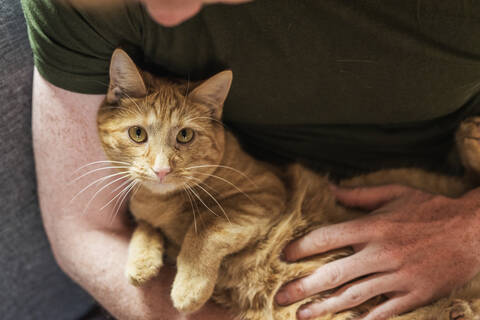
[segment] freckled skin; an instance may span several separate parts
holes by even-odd
[[[141,183],[129,202],[130,209],[138,224],[131,241],[126,272],[128,280],[134,285],[142,285],[159,273],[165,259],[177,262],[177,273],[171,294],[175,307],[184,312],[195,312],[210,298],[248,320],[294,320],[301,305],[329,295],[318,294],[287,306],[279,306],[274,301],[274,295],[284,283],[310,274],[324,264],[353,253],[350,249],[337,250],[295,263],[287,263],[279,258],[286,243],[319,227],[353,219],[363,214],[340,206],[335,201],[327,179],[296,164],[285,168],[277,168],[254,159],[242,150],[235,137],[221,125],[221,107],[230,87],[231,73],[223,72],[201,83],[190,84],[190,93],[186,95],[187,84],[158,79],[147,73],[142,73],[132,66],[133,62],[118,52],[116,57],[122,61],[111,75],[110,91],[119,90],[125,95],[108,95],[98,114],[98,130],[105,152],[111,160],[131,163],[131,175]],[[480,147],[470,137],[480,137],[476,118],[471,120],[476,125],[462,125],[457,134],[457,146],[468,175],[465,179],[452,178],[415,169],[385,170],[343,181],[342,186],[374,186],[389,183],[396,183],[452,197],[458,197],[473,187],[476,175],[476,160],[480,158]],[[392,318],[397,320],[458,319],[473,319],[480,311],[480,279],[478,275],[465,287],[449,297],[405,315]],[[378,297],[348,311],[316,318],[342,320],[352,319],[382,302],[384,298]],[[149,141],[138,145],[128,137],[128,128],[141,125],[147,132]],[[152,169],[161,153],[172,171],[160,182]],[[196,134],[189,144],[180,144],[176,139],[178,132],[185,127],[192,128]]]

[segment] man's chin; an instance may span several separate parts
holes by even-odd
[[[156,22],[161,24],[167,27],[173,27],[178,25],[189,19],[198,13],[201,9],[203,3],[193,1],[185,5],[175,6],[172,8],[166,8],[162,6],[159,7],[157,3],[150,1],[145,1],[150,15]]]

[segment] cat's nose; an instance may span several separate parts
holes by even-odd
[[[154,169],[155,174],[159,177],[160,181],[162,181],[167,174],[170,173],[171,169],[172,168],[167,167],[165,168]]]

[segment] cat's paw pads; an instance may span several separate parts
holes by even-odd
[[[456,300],[453,300],[449,308],[449,320],[472,320],[473,318],[473,312],[468,302],[464,300],[458,299],[454,299]]]
[[[187,276],[183,276],[177,273],[172,289],[171,296],[174,307],[178,310],[184,313],[191,313],[200,309],[209,299],[213,292],[215,282],[201,276],[191,274]]]
[[[129,283],[135,286],[140,286],[144,284],[156,276],[159,272],[159,271],[163,264],[162,260],[158,260],[156,261],[150,261],[149,263],[145,263],[145,261],[138,262],[132,262],[128,263],[126,270],[126,275]]]

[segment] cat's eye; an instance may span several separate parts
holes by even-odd
[[[177,135],[177,142],[182,143],[180,144],[185,144],[189,142],[193,139],[194,135],[194,131],[192,129],[188,128],[184,128],[179,131]]]
[[[130,137],[134,142],[139,143],[143,143],[147,141],[147,134],[145,129],[141,127],[137,126],[136,126],[129,128],[128,133]]]

